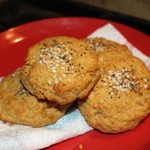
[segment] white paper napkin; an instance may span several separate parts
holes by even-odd
[[[9,126],[9,124],[4,124],[1,120],[0,123],[0,149],[9,150],[31,150],[40,149],[60,142],[65,140],[85,133],[91,130],[92,130],[92,128],[88,126],[81,114],[76,106],[75,106],[69,110],[65,116],[64,116],[60,119],[55,124],[40,128],[33,128],[28,126],[20,125]],[[135,55],[143,60],[150,69],[150,58],[146,56],[143,54],[130,43],[129,43],[123,35],[116,29],[110,24],[108,24],[98,29],[90,35],[87,37],[102,37],[118,42],[122,44],[126,44],[131,50],[134,54]]]

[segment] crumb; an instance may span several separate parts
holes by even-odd
[[[83,149],[83,145],[81,144],[79,144],[79,149],[82,150]]]
[[[9,127],[10,125],[11,127],[15,125],[13,123],[9,123]]]

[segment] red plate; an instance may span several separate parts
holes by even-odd
[[[144,53],[150,57],[150,37],[136,30],[126,26],[110,21],[91,18],[79,18],[75,17],[73,18],[59,18],[49,19],[33,22],[10,29],[0,34],[0,76],[4,76],[16,69],[24,64],[25,57],[27,52],[27,48],[42,39],[47,37],[56,36],[70,36],[80,38],[84,38],[94,31],[98,28],[108,23],[108,22],[113,24],[128,40],[130,42]],[[116,150],[114,149],[123,150],[129,150],[127,149],[136,150],[146,150],[150,149],[150,127],[149,129],[150,121],[150,115],[135,129],[124,133],[115,135],[109,134],[103,134],[95,130],[89,132],[85,134],[65,141],[46,149],[55,150],[63,150],[61,149],[70,150],[79,150],[79,145],[82,144],[84,150],[101,150],[99,149],[105,150]]]

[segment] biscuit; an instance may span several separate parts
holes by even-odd
[[[105,133],[118,133],[127,131],[135,128],[150,112],[150,72],[145,65],[141,60],[131,55],[126,55],[126,53],[118,53],[107,51],[100,56],[105,60],[106,58],[108,62],[103,65],[101,77],[87,98],[83,101],[79,101],[79,108],[82,114],[89,125],[98,130]]]
[[[20,69],[4,78],[0,84],[0,119],[4,121],[10,122],[16,124],[21,124],[28,125],[34,127],[41,127],[46,125],[55,123],[58,119],[64,115],[69,105],[63,106],[61,106],[55,103],[45,100],[41,100],[30,94],[24,87],[21,82],[20,75]]]
[[[95,84],[99,77],[99,73],[97,65],[97,58],[93,51],[89,47],[85,41],[73,38],[67,37],[54,37],[45,39],[31,47],[28,52],[25,65],[21,74],[22,82],[26,88],[34,95],[41,99],[45,99],[56,102],[63,105],[70,103],[76,100],[77,97],[81,99],[87,96],[90,91]]]

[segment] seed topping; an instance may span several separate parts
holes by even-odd
[[[108,86],[109,92],[110,90],[109,94],[111,98],[115,95],[121,92],[128,92],[130,90],[134,91],[134,92],[139,94],[140,92],[138,86],[140,84],[139,79],[135,76],[134,69],[131,69],[131,70],[123,68],[124,69],[118,70],[109,70],[105,76],[101,81],[104,86]],[[148,88],[148,83],[147,85],[148,79],[145,77],[143,77],[142,80],[144,81],[144,85],[143,88]]]
[[[67,74],[71,73],[75,74],[74,73],[78,74],[76,72],[77,69],[79,72],[79,68],[82,69],[84,69],[84,67],[77,67],[76,69],[73,58],[77,55],[77,50],[73,48],[74,47],[70,45],[73,43],[69,41],[64,43],[63,42],[55,41],[53,45],[48,46],[47,44],[46,47],[44,47],[39,49],[40,53],[39,59],[38,59],[37,63],[40,64],[45,64],[48,69],[50,69],[53,74],[54,77],[55,75],[55,80],[54,80],[51,79],[46,82],[48,83],[46,84],[51,85],[53,80],[55,84],[56,84],[60,81],[62,81],[67,75]],[[56,75],[59,69],[60,71],[59,76],[57,79]],[[84,51],[81,56],[81,57],[87,53]],[[66,81],[71,82],[71,78]],[[82,44],[79,46],[83,46]]]

